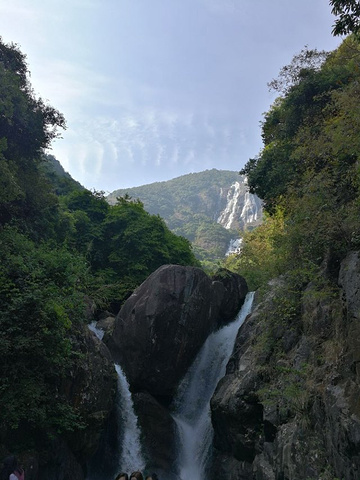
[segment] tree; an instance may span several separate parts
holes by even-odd
[[[309,50],[306,45],[300,52],[294,56],[290,64],[281,68],[279,75],[277,78],[268,83],[269,90],[274,90],[283,95],[289,92],[290,89],[301,82],[308,71],[315,71],[319,70],[326,59],[329,55],[329,53],[324,51],[318,51],[317,49]]]
[[[338,17],[333,28],[332,32],[334,36],[352,34],[350,33],[358,34],[360,30],[360,5],[359,1],[355,0],[330,0],[330,4],[332,7],[332,14]]]
[[[47,104],[40,98],[36,98],[30,85],[28,78],[29,74],[25,55],[21,53],[17,46],[13,44],[4,44],[0,36],[0,167],[1,179],[0,208],[0,225],[5,224],[15,217],[22,220],[23,224],[28,225],[35,220],[39,222],[39,217],[45,218],[55,203],[54,199],[50,194],[50,188],[46,181],[38,172],[38,168],[43,150],[49,146],[52,140],[58,136],[58,128],[65,128],[65,120],[62,114]],[[44,224],[41,229],[44,233]]]

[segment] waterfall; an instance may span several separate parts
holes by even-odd
[[[224,228],[229,229],[231,228],[236,215],[238,200],[241,194],[241,184],[238,182],[234,182],[229,189],[227,196],[227,204],[224,210],[220,214],[216,222],[224,226]]]
[[[204,480],[206,476],[206,468],[210,460],[213,435],[210,412],[210,400],[220,379],[224,376],[227,363],[229,359],[233,349],[238,329],[250,312],[253,300],[254,292],[250,292],[247,296],[243,306],[235,320],[230,324],[211,334],[206,341],[179,387],[174,403],[173,417],[177,423],[179,448],[178,461],[178,469],[181,480]]]
[[[240,215],[243,220],[245,225],[250,223],[254,223],[261,219],[262,211],[262,203],[260,199],[255,195],[245,191],[244,199],[244,203],[243,208]]]
[[[101,340],[103,339],[104,335],[105,332],[101,329],[97,327],[97,323],[96,321],[92,321],[88,326],[89,330],[90,330]]]
[[[235,253],[238,254],[240,253],[242,244],[243,243],[243,239],[239,238],[235,239],[231,239],[226,253],[225,256],[228,256]]]
[[[140,430],[137,423],[137,418],[135,414],[131,394],[127,380],[124,373],[119,365],[115,364],[115,368],[118,376],[118,392],[117,405],[119,422],[120,426],[119,430],[120,434],[118,440],[121,452],[119,458],[118,471],[131,472],[129,471],[142,470],[145,466],[145,462],[142,456],[140,438]]]

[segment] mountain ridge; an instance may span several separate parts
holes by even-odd
[[[149,213],[160,215],[173,232],[186,238],[192,243],[195,255],[202,261],[215,261],[224,257],[228,250],[231,241],[240,236],[240,232],[254,227],[261,223],[262,213],[261,200],[256,196],[249,193],[245,177],[235,171],[211,169],[202,172],[186,174],[167,181],[158,182],[136,187],[115,190],[106,197],[107,201],[111,204],[116,204],[116,198],[128,195],[135,199],[139,199]]]

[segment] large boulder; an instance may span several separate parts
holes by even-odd
[[[213,282],[219,282],[223,288],[223,297],[220,306],[218,322],[219,327],[234,319],[244,301],[248,291],[248,287],[245,279],[241,276],[226,269],[223,268],[218,270],[212,278]]]
[[[159,398],[170,401],[177,385],[191,364],[200,348],[210,332],[214,330],[221,302],[224,292],[218,285],[214,287],[212,281],[200,268],[171,265],[165,265],[156,270],[131,296],[124,304],[116,318],[114,330],[108,344],[114,358],[122,367],[133,391],[146,391]]]

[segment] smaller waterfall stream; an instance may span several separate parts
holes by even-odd
[[[206,468],[210,460],[213,435],[210,412],[210,401],[218,382],[225,374],[226,365],[234,347],[237,331],[251,310],[254,292],[250,292],[247,296],[244,304],[236,319],[232,322],[209,336],[180,385],[174,403],[173,417],[178,425],[179,444],[178,469],[181,480],[204,480],[206,476]]]
[[[138,426],[137,419],[134,409],[132,397],[126,377],[120,365],[116,364],[114,365],[117,375],[117,391],[116,398],[117,420],[117,434],[116,449],[119,453],[116,456],[116,464],[109,468],[115,469],[114,475],[120,471],[127,472],[145,469],[145,462],[142,454],[140,438],[140,430]],[[109,480],[109,473],[105,467],[103,472],[96,463],[92,465],[92,469],[89,473],[87,480]],[[104,331],[97,327],[97,322],[91,322],[88,327],[101,341],[104,335]],[[98,457],[97,460],[101,466],[101,461]]]
[[[118,439],[121,452],[119,459],[119,471],[130,472],[130,471],[141,470],[145,467],[145,462],[142,456],[140,438],[140,430],[137,423],[137,418],[134,411],[132,398],[128,383],[124,373],[119,365],[115,364],[115,368],[118,375],[118,413],[122,428],[118,429],[123,433]]]

